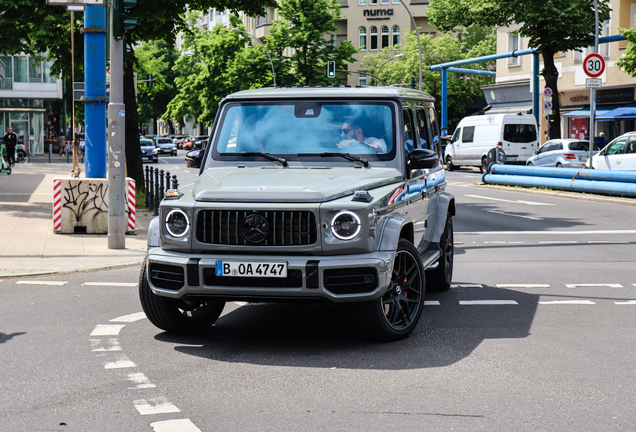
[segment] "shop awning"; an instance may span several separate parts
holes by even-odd
[[[617,121],[632,120],[636,120],[636,105],[629,105],[627,106],[623,106],[609,111],[601,115],[600,114],[596,116],[596,121]]]
[[[569,112],[563,114],[563,117],[570,118],[590,118],[590,109],[585,109],[577,110]],[[605,108],[597,108],[595,112],[595,120],[600,121],[599,117],[604,115],[611,111],[615,107],[609,109]]]

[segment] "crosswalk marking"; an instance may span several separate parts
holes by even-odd
[[[90,339],[93,348],[91,352],[103,352],[118,351],[122,351],[122,349],[117,338],[109,338],[105,340],[101,339]]]
[[[91,332],[90,336],[117,336],[121,330],[126,325],[96,325],[95,329]]]
[[[152,388],[156,388],[155,384],[151,383],[149,379],[144,373],[139,372],[137,373],[133,373],[126,375],[126,379],[136,384],[134,387],[129,387],[129,389],[137,389]]]
[[[125,356],[121,355],[118,360],[117,360],[113,362],[107,362],[104,364],[104,368],[107,369],[111,369],[132,368],[137,367],[137,365]]]
[[[201,432],[201,430],[197,427],[194,424],[190,419],[172,419],[174,420],[169,420],[151,423],[150,425],[154,430],[154,432]]]
[[[166,397],[161,397],[149,400],[144,399],[133,401],[135,407],[141,415],[149,415],[181,412],[181,410],[171,403],[167,401]]]

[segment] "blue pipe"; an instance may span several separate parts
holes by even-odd
[[[492,76],[496,76],[496,72],[494,71],[480,70],[469,69],[457,68],[446,68],[449,72],[464,73],[482,75]]]
[[[441,136],[443,137],[447,135],[447,69],[442,69],[441,72],[441,117]]]
[[[540,177],[551,178],[599,181],[610,182],[619,182],[632,183],[636,184],[636,171],[631,171],[597,170],[581,168],[565,168],[524,166],[499,164],[492,164],[489,169],[484,175],[490,174],[516,176],[523,176],[535,178]]]
[[[86,6],[84,14],[85,72],[85,95],[83,99],[85,106],[85,122],[86,126],[85,143],[85,173],[87,178],[106,178],[107,154],[106,139],[107,129],[106,122],[107,118],[106,113],[107,104],[106,83],[106,8],[101,6]]]
[[[467,64],[489,61],[495,60],[503,58],[516,57],[518,56],[532,54],[538,51],[537,47],[532,49],[516,50],[509,52],[484,56],[461,60],[450,62],[434,65],[429,66],[429,70],[433,71],[440,70],[451,67],[459,66]]]
[[[486,173],[483,178],[485,183],[514,186],[533,187],[546,187],[551,189],[607,195],[614,195],[630,197],[636,197],[636,183],[617,182],[607,181],[596,181],[558,178],[506,175],[490,174]]]
[[[533,55],[533,69],[534,69],[532,78],[533,98],[533,107],[532,109],[538,126],[540,123],[540,105],[539,84],[540,54],[536,52]]]

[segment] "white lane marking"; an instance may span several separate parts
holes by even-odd
[[[247,302],[238,301],[234,301],[235,304],[239,306],[244,306],[248,304]]]
[[[81,285],[86,286],[101,286],[120,287],[137,287],[139,283],[130,283],[110,282],[86,282]]]
[[[515,301],[511,300],[474,300],[470,301],[460,301],[459,304],[462,305],[517,305],[519,304]]]
[[[521,218],[533,220],[543,220],[542,218],[530,216],[518,215],[504,212],[492,210],[490,210],[487,212],[504,215]]]
[[[566,287],[569,288],[592,287],[599,287],[618,288],[622,288],[624,287],[620,284],[615,283],[612,283],[608,284],[566,284]]]
[[[497,241],[486,241],[483,243],[488,244],[524,244],[524,242],[515,242]]]
[[[636,305],[636,300],[628,300],[624,302],[614,302],[615,304],[620,305]]]
[[[138,366],[124,355],[121,355],[117,361],[113,362],[108,362],[104,364],[104,368],[106,369],[110,369],[131,368],[136,367]]]
[[[122,322],[131,323],[147,318],[144,312],[137,312],[139,313],[135,313],[119,317],[109,320],[109,322]]]
[[[27,280],[22,280],[20,281],[16,281],[17,286],[18,285],[39,285],[58,286],[62,286],[68,283],[67,281],[49,281]]]
[[[551,286],[548,284],[496,284],[495,286],[498,288],[548,288]]]
[[[576,241],[539,241],[539,244],[574,244],[579,243]]]
[[[540,301],[537,303],[544,305],[595,305],[595,303],[591,301],[587,300],[569,300],[565,301]]]
[[[529,201],[517,200],[510,200],[498,198],[482,196],[478,195],[466,195],[466,197],[470,197],[483,199],[503,202],[514,203],[519,203],[528,205],[533,206],[554,206],[555,204],[546,203]]]
[[[117,336],[121,330],[126,325],[97,325],[93,331],[91,332],[90,336]]]
[[[426,306],[439,306],[440,304],[440,302],[438,301],[425,301],[424,304]]]
[[[110,338],[106,340],[98,339],[90,339],[93,348],[91,352],[103,352],[118,351],[122,351],[122,349],[117,338]],[[107,346],[103,343],[106,342]]]
[[[469,232],[455,232],[454,235],[547,235],[579,235],[602,234],[636,234],[636,230],[593,230],[589,231],[491,231]]]
[[[136,385],[133,387],[129,387],[129,389],[137,389],[152,388],[156,388],[156,385],[150,382],[149,378],[143,373],[139,372],[140,373],[132,373],[127,375],[126,378],[129,381],[133,382]]]
[[[170,420],[151,423],[150,425],[154,430],[154,432],[201,432],[201,430],[197,427],[194,424],[190,419],[173,419],[175,420]]]
[[[611,241],[602,240],[598,241],[587,241],[587,243],[594,244],[628,244],[631,242],[625,241]]]
[[[181,410],[171,403],[167,401],[166,397],[160,397],[155,399],[147,400],[144,399],[133,401],[135,407],[141,415],[149,415],[171,413],[181,412]]]
[[[451,284],[451,288],[483,288],[483,285],[481,284]]]

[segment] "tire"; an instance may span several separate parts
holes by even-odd
[[[455,171],[457,166],[453,165],[452,160],[450,156],[448,156],[446,160],[447,170],[450,171]]]
[[[154,163],[158,163],[158,159],[159,160],[157,156],[152,162]]]
[[[480,168],[480,172],[482,173],[486,173],[488,170],[489,166],[486,158],[482,158]]]
[[[16,151],[16,161],[22,161],[26,159],[26,152],[20,149]]]
[[[527,165],[528,166],[533,166],[532,162],[528,162]]]
[[[426,272],[426,281],[427,289],[434,292],[439,292],[448,290],[451,286],[454,260],[454,237],[452,219],[452,215],[448,213],[445,223],[445,227],[439,243],[441,253],[438,266],[433,270]]]
[[[180,300],[159,296],[153,293],[148,284],[146,268],[147,264],[145,261],[140,272],[139,283],[139,291],[140,299],[143,310],[151,323],[157,327],[168,332],[179,333],[197,333],[206,331],[215,323],[221,314],[225,305],[224,301],[189,302],[187,303]]]
[[[386,341],[393,341],[400,340],[408,336],[417,325],[423,309],[426,287],[426,280],[423,273],[423,267],[417,250],[412,243],[404,239],[400,239],[396,250],[390,287],[382,297],[370,302],[356,304],[356,317],[361,330],[368,336],[374,339]]]
[[[563,165],[561,163],[557,163],[556,166],[558,168],[563,168]]]

